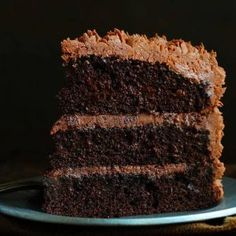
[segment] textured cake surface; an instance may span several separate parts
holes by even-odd
[[[223,198],[223,188],[221,182],[224,171],[224,166],[220,159],[223,147],[221,143],[224,125],[222,115],[218,108],[222,105],[220,100],[225,90],[224,86],[225,72],[217,63],[216,53],[206,51],[202,45],[196,47],[182,40],[168,40],[164,37],[155,36],[151,38],[141,35],[131,35],[116,29],[102,37],[94,31],[90,31],[73,40],[67,39],[62,42],[62,57],[67,81],[57,95],[61,116],[51,129],[51,137],[54,144],[54,149],[50,156],[50,167],[44,178],[45,190],[44,211],[53,214],[88,217],[116,217],[132,215],[194,210],[210,207],[218,203]]]
[[[90,55],[90,56],[78,58],[69,64],[66,71],[67,77],[65,86],[58,95],[59,105],[63,114],[65,113],[72,114],[76,112],[83,114],[131,114],[161,112],[176,112],[174,113],[200,111],[218,104],[220,95],[217,97],[213,91],[214,87],[209,80],[199,81],[187,78],[170,70],[166,65],[158,63],[152,64],[143,61],[130,59],[128,60],[123,60],[117,57],[101,57]]]

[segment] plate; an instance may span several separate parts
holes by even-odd
[[[225,195],[223,200],[216,206],[208,209],[193,211],[173,213],[169,213],[123,217],[117,218],[90,218],[74,217],[53,215],[45,213],[41,210],[42,192],[42,182],[40,177],[35,177],[30,179],[13,182],[0,185],[0,212],[4,214],[19,218],[30,220],[50,223],[75,225],[112,226],[118,226],[159,225],[194,222],[224,217],[236,214],[236,179],[224,177],[223,180]]]

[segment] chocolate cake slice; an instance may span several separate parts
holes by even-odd
[[[218,108],[221,104],[220,100],[225,90],[224,86],[225,72],[217,63],[215,53],[208,53],[203,46],[195,47],[182,40],[169,41],[164,37],[156,36],[152,38],[138,35],[130,35],[116,29],[102,38],[94,31],[89,31],[79,38],[73,40],[67,39],[62,42],[63,62],[66,73],[65,85],[58,94],[59,105],[61,116],[52,128],[51,135],[54,145],[54,150],[50,157],[50,167],[44,178],[45,194],[43,208],[47,213],[73,216],[92,217],[116,217],[133,215],[192,210],[210,207],[219,202],[223,196],[223,189],[221,182],[225,166],[220,161],[222,150],[221,140],[224,126],[222,116]]]

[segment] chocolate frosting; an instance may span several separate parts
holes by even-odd
[[[138,166],[95,166],[91,167],[71,168],[57,169],[50,172],[47,176],[50,177],[55,178],[59,177],[64,176],[78,177],[91,175],[95,174],[102,175],[126,174],[139,174],[153,176],[159,177],[165,175],[169,175],[175,173],[184,172],[187,168],[186,164],[184,163],[180,163],[182,164],[170,164],[163,166],[150,165]]]
[[[149,124],[158,125],[173,124],[181,126],[182,125],[196,127],[196,128],[211,129],[216,126],[220,125],[219,130],[222,130],[223,126],[223,123],[220,111],[215,107],[212,112],[206,114],[193,112],[194,113],[160,113],[150,114],[128,115],[81,115],[77,114],[71,115],[65,115],[60,118],[53,126],[51,131],[51,135],[53,135],[59,131],[63,132],[67,130],[76,129],[83,129],[99,127],[104,128],[113,128],[111,127],[127,128],[141,126]]]

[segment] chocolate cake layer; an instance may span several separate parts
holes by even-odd
[[[198,162],[211,159],[210,152],[208,148],[210,142],[209,137],[209,132],[205,130],[198,130],[184,126],[180,129],[174,125],[170,126],[160,126],[146,125],[146,126],[131,128],[110,128],[106,129],[102,128],[98,128],[83,130],[73,130],[60,133],[59,131],[53,138],[55,143],[56,152],[50,158],[50,162],[53,168],[64,167],[87,166],[93,166],[126,165],[164,164],[169,163],[179,163],[185,161],[189,163],[196,161]],[[191,140],[191,145],[189,145],[189,140]]]
[[[179,115],[175,114],[144,115],[132,116],[64,116],[55,124],[52,130],[52,137],[54,141],[55,147],[54,153],[50,156],[50,163],[52,168],[88,166],[134,165],[140,165],[153,164],[164,165],[170,163],[192,163],[209,162],[214,158],[218,159],[222,150],[221,140],[223,124],[221,115],[217,109],[208,115],[192,114],[183,114]]]
[[[223,192],[221,184],[214,175],[214,171],[211,166],[188,166],[185,164],[172,165],[174,164],[163,167],[152,166],[140,167],[135,167],[131,166],[125,167],[101,167],[63,170],[58,170],[51,172],[46,176],[44,181],[45,187],[45,200],[43,208],[47,212],[53,214],[88,217],[116,217],[143,214],[153,214],[163,212],[171,212],[191,210],[210,207],[217,203],[222,197]]]
[[[84,114],[124,114],[148,112],[182,112],[199,111],[208,107],[220,105],[219,99],[224,92],[224,83],[225,73],[223,68],[219,67],[217,62],[215,53],[208,53],[203,46],[194,47],[189,43],[179,40],[166,41],[166,38],[157,36],[152,38],[148,38],[140,35],[130,35],[118,30],[114,30],[114,32],[108,32],[106,36],[101,37],[94,31],[89,31],[79,38],[74,40],[67,39],[62,42],[62,47],[64,64],[66,68],[67,77],[66,86],[61,91],[59,95],[59,100],[62,113],[70,114],[77,112]]]
[[[174,112],[178,113],[185,112],[197,112],[207,108],[219,104],[218,99],[214,105],[211,97],[215,96],[212,85],[209,81],[195,81],[184,77],[170,70],[166,64],[161,64],[157,62],[153,64],[143,61],[130,59],[128,60],[122,60],[116,57],[106,57],[104,58],[92,55],[79,58],[68,64],[66,69],[67,77],[65,85],[58,94],[59,106],[61,110],[62,114],[73,114],[76,112],[82,114],[133,114],[159,112]]]

